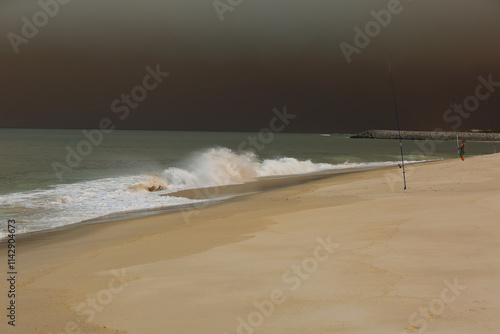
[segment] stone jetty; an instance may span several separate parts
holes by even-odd
[[[422,131],[401,131],[401,136],[403,140],[456,140],[457,132]],[[394,130],[368,130],[351,136],[350,138],[386,139],[399,139],[398,131]],[[472,141],[500,141],[500,133],[469,132],[458,132],[459,139],[464,139]]]

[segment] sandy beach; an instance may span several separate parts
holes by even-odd
[[[9,326],[4,314],[0,326],[2,333],[179,333],[287,333],[454,333],[498,333],[500,326],[500,251],[498,219],[500,215],[500,155],[492,155],[407,166],[408,189],[403,193],[401,172],[395,167],[336,176],[241,197],[224,203],[193,210],[99,224],[83,224],[50,233],[39,233],[17,239],[17,267],[16,327]],[[4,278],[0,285],[2,310],[6,314],[8,283]],[[0,246],[0,261],[6,273],[7,251],[5,241]]]

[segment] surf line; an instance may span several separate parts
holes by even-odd
[[[407,188],[406,181],[405,169],[404,158],[403,148],[400,127],[398,111],[397,107],[397,103],[394,85],[393,77],[388,54],[386,56],[387,59],[387,63],[390,79],[392,91],[394,105],[396,117],[397,126],[398,130],[399,140],[401,156],[401,163],[398,168],[402,168],[403,173],[404,191]]]

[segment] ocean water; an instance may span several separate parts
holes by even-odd
[[[168,195],[172,192],[185,189],[252,182],[260,178],[312,173],[323,170],[396,165],[400,159],[399,142],[392,140],[352,139],[342,134],[276,134],[259,138],[255,133],[138,131],[115,131],[102,137],[93,137],[94,144],[79,130],[0,129],[1,158],[0,163],[0,211],[4,220],[16,219],[21,232],[49,229],[117,213],[172,207],[194,203],[197,201]],[[423,161],[456,157],[456,142],[441,143],[405,141],[404,146],[407,161]],[[476,155],[492,153],[493,145],[489,143],[468,143],[467,155]]]

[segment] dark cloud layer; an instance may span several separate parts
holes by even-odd
[[[0,3],[0,54],[3,69],[0,84],[2,92],[0,121],[3,127],[93,128],[104,116],[115,119],[119,128],[186,130],[258,130],[268,123],[273,108],[288,105],[288,111],[299,115],[286,131],[309,132],[355,131],[370,128],[395,128],[395,121],[385,55],[390,53],[403,129],[450,129],[451,124],[444,121],[443,116],[450,103],[462,103],[467,96],[475,93],[479,75],[500,81],[500,1],[484,0],[401,0],[402,12],[392,17],[392,22],[347,64],[339,46],[341,42],[353,44],[355,26],[362,28],[373,18],[369,11],[386,9],[390,1],[312,0],[245,0],[231,12],[226,12],[221,22],[211,0],[142,1],[122,0],[73,0],[59,8],[59,12],[26,44],[19,45],[19,54],[15,53],[7,35],[11,32],[21,35],[22,17],[30,19],[41,7],[36,1],[9,0]],[[110,106],[111,102],[142,82],[146,67],[157,64],[171,75],[123,120],[118,121]],[[489,128],[488,112],[492,115],[494,127],[500,128],[500,88],[461,124],[461,128]]]

